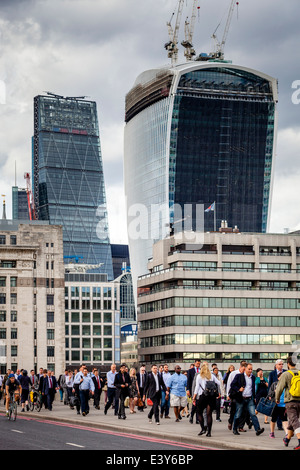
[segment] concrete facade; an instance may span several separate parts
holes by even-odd
[[[5,372],[7,368],[18,369],[23,368],[29,370],[33,368],[37,370],[41,367],[53,369],[57,375],[64,370],[65,359],[64,336],[64,273],[62,228],[58,226],[51,226],[47,223],[18,221],[1,221],[0,228],[0,237],[2,241],[0,248],[0,274],[1,282],[0,293],[1,299],[0,312],[0,329],[1,333],[0,346],[0,356],[1,372]]]
[[[269,234],[239,233],[238,229],[233,230],[225,226],[218,232],[205,233],[203,245],[193,243],[183,236],[169,237],[155,244],[153,248],[153,256],[148,265],[149,273],[139,278],[138,285],[139,360],[148,364],[152,362],[162,363],[166,362],[173,366],[176,361],[186,370],[197,356],[209,362],[216,362],[221,370],[226,370],[232,364],[237,366],[241,359],[245,359],[253,363],[255,369],[259,366],[266,370],[273,370],[275,360],[294,353],[300,338],[300,234]]]

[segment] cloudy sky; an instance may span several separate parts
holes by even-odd
[[[167,23],[177,7],[177,0],[0,0],[0,194],[6,194],[8,216],[11,217],[11,190],[15,177],[15,161],[17,166],[17,185],[24,187],[24,172],[31,171],[31,137],[33,133],[33,97],[46,91],[68,96],[79,96],[84,95],[97,102],[109,216],[111,242],[116,243],[127,243],[125,202],[123,184],[123,153],[124,101],[138,74],[149,68],[167,64],[169,60],[163,45],[168,41]],[[284,228],[295,229],[300,227],[300,103],[300,33],[299,24],[300,0],[241,0],[235,10],[225,50],[226,58],[238,64],[262,71],[277,78],[279,83],[278,126],[277,151],[270,232],[283,232]],[[230,0],[199,0],[194,39],[194,43],[197,53],[213,51],[212,34],[219,24],[218,34],[221,39],[224,29]],[[190,15],[192,0],[186,0],[179,37],[180,42],[184,37],[183,26],[185,17]],[[183,61],[183,50],[178,58]],[[292,88],[294,81],[299,90]]]

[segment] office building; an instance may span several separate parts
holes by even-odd
[[[12,189],[12,219],[15,220],[29,220],[29,214],[28,201],[27,192],[25,188],[20,188],[17,186],[13,186]]]
[[[26,223],[15,220],[0,220],[0,366],[2,375],[9,367],[15,371],[22,368],[37,371],[41,367],[53,370],[57,374],[63,373],[65,365],[64,330],[64,273],[62,228],[54,225],[50,226],[48,222],[35,221]]]
[[[170,234],[170,229],[180,231],[185,223],[185,228],[199,231],[197,216],[199,209],[204,216],[202,231],[214,230],[226,219],[231,226],[238,225],[242,232],[266,232],[268,228],[272,190],[273,161],[275,152],[277,113],[277,81],[264,73],[230,63],[224,60],[202,60],[144,71],[137,79],[126,97],[124,160],[125,191],[127,202],[128,231],[131,266],[135,285],[137,276],[144,274],[147,266],[147,259],[151,256],[153,242],[162,239]],[[203,211],[212,206],[215,210]]]
[[[118,282],[109,282],[106,274],[88,273],[90,265],[70,264],[66,266],[65,281],[65,327],[66,349],[66,366],[74,368],[84,363],[88,366],[105,366],[109,369],[111,363],[120,364],[120,327],[120,299]]]
[[[272,370],[277,358],[283,359],[299,350],[300,330],[300,238],[299,234],[276,234],[240,233],[238,229],[230,229],[225,222],[219,232],[205,233],[204,245],[192,244],[183,237],[181,242],[170,237],[156,243],[153,249],[153,256],[148,265],[149,271],[138,279],[138,289],[139,361],[149,364],[166,362],[172,365],[178,362],[186,370],[196,357],[211,363],[216,362],[221,370],[225,372],[232,363],[237,369],[240,360],[250,361],[255,369],[261,366],[265,371]]]
[[[45,96],[36,96],[34,100],[33,173],[33,189],[36,212],[39,220],[47,220],[52,224],[63,225],[64,254],[66,262],[76,259],[83,263],[94,265],[102,264],[95,271],[108,274],[108,279],[113,280],[113,272],[107,213],[102,159],[96,103],[82,98],[63,97],[49,93]]]

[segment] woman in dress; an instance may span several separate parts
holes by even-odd
[[[199,373],[196,380],[196,384],[193,398],[193,402],[197,407],[199,423],[200,423],[201,429],[200,433],[197,435],[201,435],[207,432],[206,437],[211,437],[212,421],[213,423],[212,413],[216,406],[216,398],[221,396],[221,386],[220,382],[214,374],[212,374],[207,364],[203,364]],[[203,411],[206,410],[207,416],[207,429],[204,425]],[[215,386],[215,392],[207,393],[208,389],[212,390]]]
[[[129,402],[130,414],[137,413],[134,409],[138,402],[138,396],[137,383],[136,370],[135,368],[131,368],[129,373],[130,377],[129,394]]]

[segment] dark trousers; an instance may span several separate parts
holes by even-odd
[[[81,408],[81,412],[84,413],[88,413],[89,411],[89,389],[87,390],[80,390],[79,393]]]
[[[148,415],[148,418],[152,420],[153,414],[156,422],[159,422],[159,407],[161,396],[160,392],[157,392],[153,398],[151,398],[151,399],[153,403],[152,407]]]
[[[103,389],[95,389],[94,394],[94,405],[95,407],[99,407],[100,405],[100,401],[102,390]]]
[[[107,402],[105,408],[106,413],[108,409],[109,409],[113,402],[114,402],[114,414],[117,415],[118,413],[118,399],[117,390],[113,388],[108,388],[107,391]]]
[[[55,390],[52,390],[50,388],[46,396],[47,403],[47,407],[51,412],[52,408],[52,404],[54,400],[55,392]]]
[[[124,417],[126,416],[125,411],[125,400],[128,395],[128,390],[127,388],[127,392],[119,392],[119,409],[118,414],[120,417]]]
[[[141,400],[143,400],[144,390],[144,388],[139,388],[139,392]],[[143,405],[142,407],[138,406],[138,410],[143,410],[145,405],[143,401]]]

